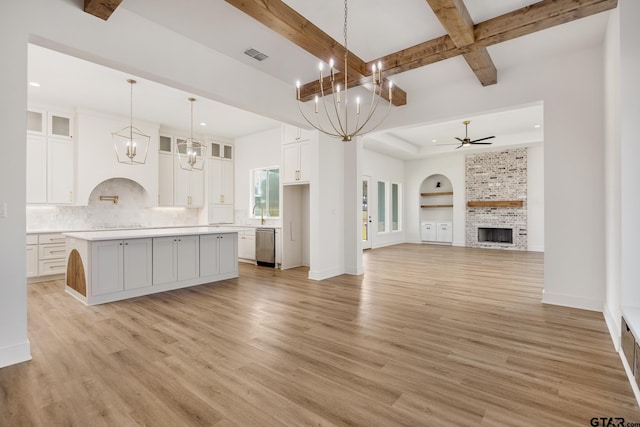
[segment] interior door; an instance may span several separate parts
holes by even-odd
[[[369,210],[369,196],[371,185],[371,178],[367,176],[363,176],[362,183],[362,245],[363,249],[371,249],[372,245],[371,244],[370,227],[372,222]]]

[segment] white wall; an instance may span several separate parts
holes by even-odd
[[[2,239],[0,250],[0,367],[30,359],[30,345],[27,335],[27,307],[25,245],[25,222],[26,186],[25,163],[26,154],[25,141],[27,97],[27,45],[28,37],[26,17],[29,10],[22,2],[11,2],[3,5],[0,15],[0,53],[3,58],[3,68],[0,89],[3,99],[0,105],[0,126],[3,130],[3,137],[0,143],[0,148],[3,152],[12,154],[0,156],[0,212],[0,235]]]
[[[527,216],[528,220],[527,229],[527,243],[529,251],[544,251],[544,157],[544,147],[542,143],[527,146]]]
[[[621,300],[623,305],[628,306],[640,307],[640,245],[640,223],[638,219],[640,210],[640,169],[637,164],[640,157],[640,142],[638,135],[640,112],[640,50],[640,27],[636,21],[640,13],[640,2],[632,0],[623,0],[619,2],[620,36],[620,116],[619,114],[621,169],[620,177],[621,199]]]
[[[369,190],[369,214],[373,222],[370,224],[370,235],[372,248],[387,246],[405,242],[405,232],[406,226],[404,219],[407,215],[400,215],[403,222],[401,231],[378,232],[378,181],[384,181],[401,184],[402,190],[402,201],[407,200],[412,195],[406,193],[405,176],[405,167],[403,161],[366,149],[362,149],[362,175],[371,177],[371,187]],[[388,223],[391,219],[391,213],[388,206],[386,219]],[[389,185],[386,192],[390,192],[390,187]],[[402,203],[402,211],[404,211],[404,203]]]
[[[620,8],[610,12],[605,42],[605,60],[604,64],[605,84],[605,193],[606,281],[606,304],[604,313],[615,345],[619,345],[621,326],[621,279],[621,202],[620,107]]]
[[[235,183],[234,201],[235,205],[235,223],[240,224],[252,224],[256,225],[260,223],[260,219],[254,219],[250,218],[253,206],[250,206],[250,171],[253,169],[277,166],[281,166],[282,129],[278,127],[267,131],[261,132],[235,139],[234,179]],[[266,224],[281,225],[281,219],[276,220],[267,220]]]

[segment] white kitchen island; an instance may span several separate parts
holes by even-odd
[[[238,228],[198,227],[116,230],[65,233],[66,238],[67,260],[65,283],[65,290],[88,306],[238,277]]]

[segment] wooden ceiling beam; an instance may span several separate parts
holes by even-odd
[[[344,58],[344,46],[335,40],[286,4],[280,0],[225,0],[225,1],[305,50],[312,55],[326,62],[333,57],[336,69],[345,69]],[[371,68],[372,64],[368,65],[359,57],[349,51],[347,56],[349,83],[361,82],[357,85],[364,85],[371,74]],[[406,92],[394,85],[393,90],[393,105],[406,105]],[[304,97],[305,100],[312,100],[320,91],[319,81],[315,81],[315,92],[308,97]],[[324,82],[325,94],[331,94],[329,79]],[[388,81],[384,78],[383,87],[388,87]],[[388,90],[383,97],[388,98]],[[339,82],[345,79],[340,77]]]
[[[457,47],[449,35],[442,36],[437,38],[368,62],[368,66],[381,61],[384,65],[383,76],[387,78],[397,74],[460,55],[464,55],[473,51],[549,28],[616,8],[618,0],[543,0],[534,4],[483,22],[476,25],[474,29],[475,42],[463,47]],[[313,87],[315,81],[301,86],[301,94],[307,95],[307,89]]]
[[[84,0],[84,11],[88,13],[106,21],[112,14],[120,4],[121,4],[122,0]]]
[[[459,48],[471,45],[475,41],[474,28],[474,24],[466,6],[462,0],[426,0],[455,45]],[[487,50],[484,46],[462,55],[480,82],[484,86],[491,85],[497,83],[497,70]]]

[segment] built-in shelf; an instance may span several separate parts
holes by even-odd
[[[523,207],[523,200],[507,200],[505,201],[468,201],[467,204],[468,207]]]
[[[437,205],[421,205],[421,208],[451,208],[454,206],[451,204],[441,204]]]
[[[421,196],[432,196],[449,195],[453,195],[453,192],[427,192],[425,193],[421,193]]]

